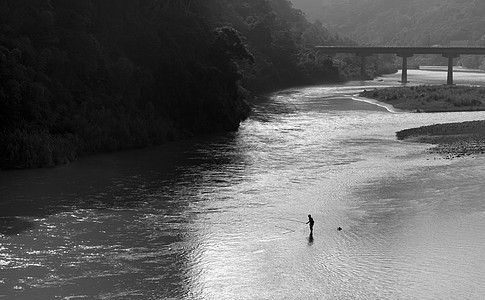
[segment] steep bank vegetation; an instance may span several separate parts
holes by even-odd
[[[241,63],[244,85],[254,91],[263,91],[292,85],[317,83],[355,78],[360,75],[359,59],[351,55],[339,55],[333,58],[318,54],[314,47],[318,45],[356,45],[353,41],[330,32],[318,21],[313,23],[309,22],[301,11],[293,8],[291,2],[287,0],[226,0],[215,2],[213,6],[208,7],[209,11],[219,11],[219,14],[210,14],[212,22],[222,26],[232,26],[246,38],[250,51],[255,56],[255,64]],[[375,66],[371,63],[367,72],[371,76],[376,74]]]
[[[240,77],[235,60],[253,59],[237,33],[231,28],[214,29],[198,14],[187,13],[185,8],[175,1],[160,3],[156,1],[90,1],[66,0],[52,1],[2,1],[0,36],[1,85],[0,90],[0,159],[0,168],[50,166],[69,161],[81,154],[130,148],[160,143],[185,135],[223,130],[235,130],[241,120],[247,116],[248,108],[242,97],[238,81]]]
[[[353,59],[345,56],[335,66],[329,58],[316,55],[312,47],[317,44],[352,43],[331,34],[318,22],[312,24],[286,0],[222,0],[191,1],[187,0],[146,1],[110,0],[5,0],[0,3],[0,169],[51,166],[71,161],[80,155],[157,144],[191,135],[219,131],[236,130],[241,120],[248,116],[249,107],[246,101],[250,94],[247,90],[260,91],[284,86],[340,79],[341,74],[351,76],[357,68]]]

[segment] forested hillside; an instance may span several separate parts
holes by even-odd
[[[326,56],[317,55],[314,46],[321,45],[351,45],[356,43],[348,39],[329,32],[319,21],[310,23],[301,11],[293,8],[291,2],[287,0],[226,0],[222,1],[214,1],[212,5],[206,5],[207,13],[212,23],[222,26],[230,26],[236,29],[246,39],[250,52],[254,55],[255,63],[244,63],[240,64],[244,78],[244,85],[252,90],[261,91],[298,84],[305,84],[326,81],[333,81],[344,78],[351,78],[358,75],[358,60],[348,55],[339,56],[332,61]]]
[[[485,45],[485,1],[479,0],[410,0],[406,1],[395,0],[322,0],[322,8],[309,13],[310,17],[321,20],[323,24],[332,30],[345,34],[360,43],[374,45],[410,45],[423,46],[442,45],[446,46],[453,43],[473,45]],[[457,64],[469,67],[480,67],[485,69],[485,61],[480,57],[470,56],[460,58]],[[437,62],[436,59],[419,57],[423,64]],[[298,4],[304,0],[293,0]]]
[[[237,129],[241,120],[248,116],[249,107],[246,101],[251,92],[299,84],[336,80],[358,74],[354,59],[347,56],[337,57],[335,65],[326,57],[316,55],[313,46],[352,43],[329,33],[319,22],[311,23],[286,0],[207,0],[201,1],[179,0],[101,0],[2,0],[0,4],[0,169],[51,166],[71,161],[79,155],[152,145],[197,134]]]
[[[294,7],[303,11],[311,21],[315,15],[319,13],[322,8],[325,1],[323,0],[291,0],[292,3]]]

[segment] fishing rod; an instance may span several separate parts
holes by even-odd
[[[306,222],[301,221],[287,218],[277,217],[273,217],[276,219],[286,220],[289,221],[296,222],[304,224],[306,224]]]
[[[287,228],[285,227],[280,226],[276,225],[275,226],[275,227],[286,230],[290,232],[294,232],[297,230]]]

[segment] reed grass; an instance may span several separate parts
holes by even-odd
[[[485,88],[481,87],[461,86],[455,86],[421,85],[423,86],[401,87],[393,87],[361,92],[360,96],[374,99],[391,105],[398,109],[406,110],[416,112],[435,112],[458,111],[470,111],[485,110]]]

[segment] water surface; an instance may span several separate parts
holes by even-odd
[[[275,93],[254,103],[253,116],[243,123],[237,133],[207,136],[154,148],[90,157],[57,169],[0,172],[0,298],[11,299],[432,299],[480,299],[485,293],[485,212],[483,179],[485,175],[485,156],[448,160],[424,152],[429,145],[396,141],[394,132],[406,128],[437,123],[484,119],[485,112],[419,114],[401,113],[357,99],[354,95],[364,89],[397,84],[400,74],[374,81],[290,89]],[[408,71],[412,83],[446,81],[446,72]],[[485,81],[484,74],[455,74],[455,82],[477,84]],[[315,219],[314,236],[308,236],[307,213]]]

